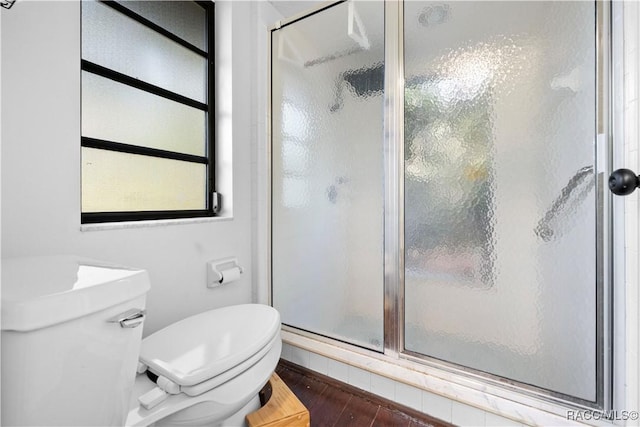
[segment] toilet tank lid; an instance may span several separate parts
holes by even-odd
[[[149,367],[154,374],[161,375],[182,386],[192,386],[211,379],[244,362],[269,344],[280,331],[280,316],[277,310],[270,306],[259,304],[242,304],[215,309],[192,316],[170,325],[143,339],[140,354],[140,361]]]
[[[148,276],[145,270],[131,268],[106,262],[98,261],[73,255],[60,255],[56,256],[41,256],[2,258],[1,273],[1,330],[26,331],[39,329],[91,314],[136,298],[145,294],[150,288]]]

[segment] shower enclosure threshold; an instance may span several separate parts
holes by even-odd
[[[509,419],[525,425],[585,425],[571,421],[569,415],[579,410],[593,410],[585,407],[564,405],[516,386],[503,386],[493,383],[480,375],[467,372],[456,372],[438,366],[419,362],[403,355],[387,355],[315,335],[283,325],[282,338],[284,344],[282,358],[288,361],[387,398],[450,422],[452,412],[462,405],[473,406],[481,417],[484,412]],[[397,398],[394,391],[398,384],[412,387],[413,396],[420,394],[420,404],[407,402]],[[375,384],[389,384],[390,379],[393,383],[393,389],[382,389]],[[434,412],[430,402],[438,401],[438,413]],[[612,425],[604,422],[593,421],[597,425]]]

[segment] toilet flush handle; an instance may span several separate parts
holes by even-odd
[[[138,326],[143,322],[146,310],[142,309],[137,309],[133,308],[108,319],[107,322],[114,323],[119,323],[122,328],[134,328]]]

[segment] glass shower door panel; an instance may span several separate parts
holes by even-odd
[[[276,30],[272,34],[272,268],[273,304],[280,312],[284,324],[372,349],[382,350],[383,340],[383,112],[383,2],[350,2],[336,5]]]
[[[588,2],[408,2],[404,5],[405,105],[405,350],[589,401],[596,401],[597,327],[596,292],[595,105],[595,4]]]

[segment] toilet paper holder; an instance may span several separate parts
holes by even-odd
[[[243,272],[243,269],[238,264],[236,256],[207,262],[207,286],[210,288],[216,287],[237,280]]]

